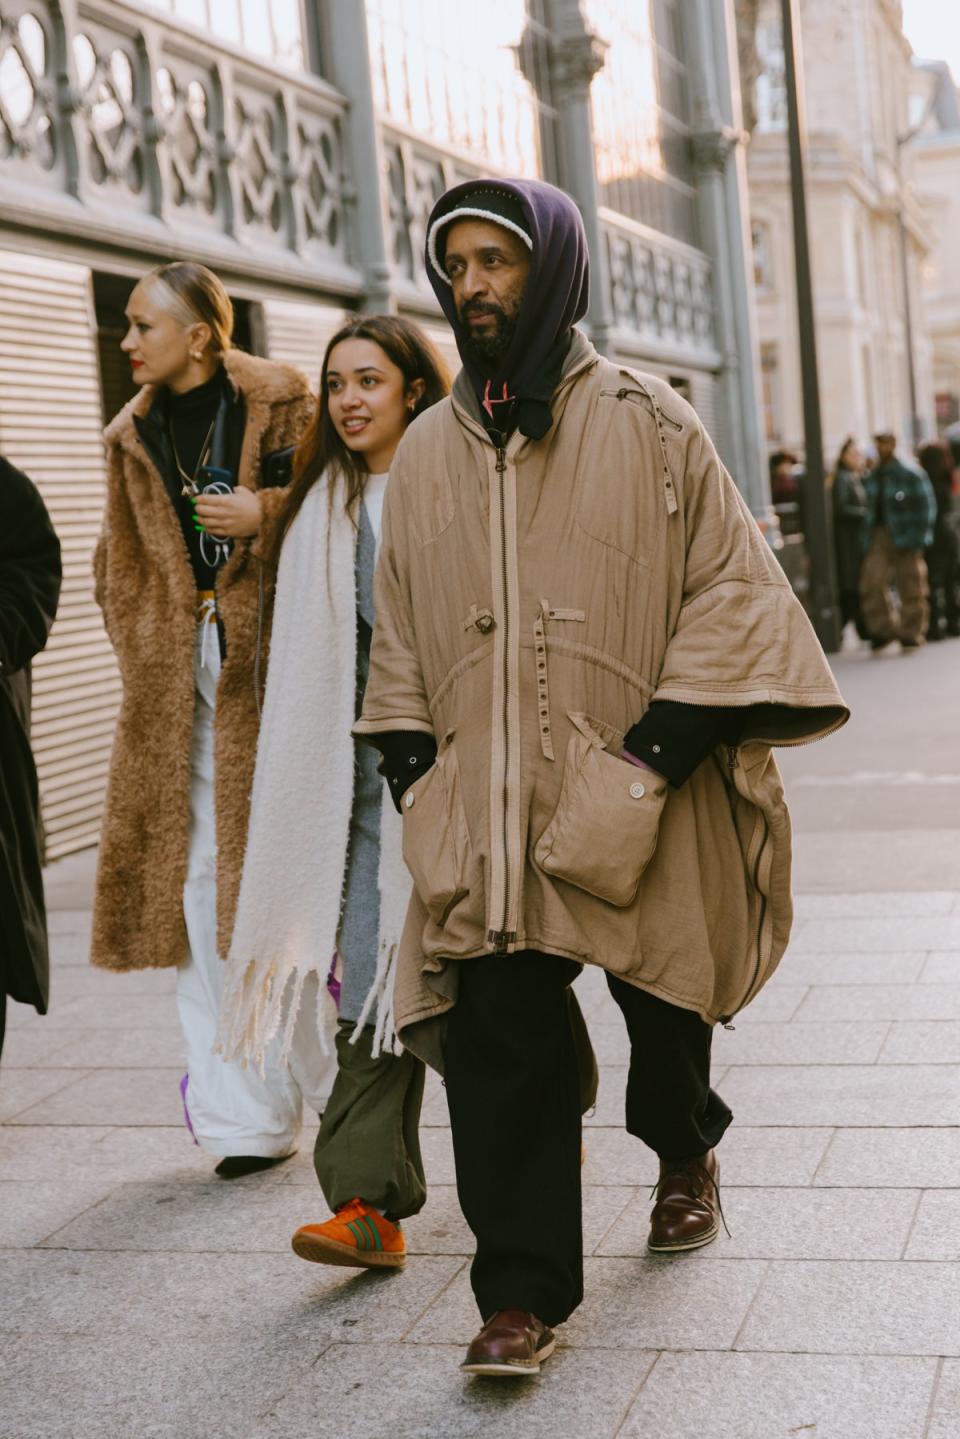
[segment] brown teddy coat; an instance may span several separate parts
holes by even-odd
[[[140,438],[134,418],[147,415],[156,397],[155,387],[144,387],[105,430],[108,472],[104,527],[94,556],[95,590],[122,676],[123,696],[117,722],[99,851],[91,956],[94,965],[119,970],[178,965],[186,959],[187,944],[182,902],[188,851],[191,740],[194,711],[194,647],[197,605],[195,580],[179,523],[162,478]],[[227,953],[242,867],[259,722],[254,670],[258,626],[259,566],[250,541],[239,541],[217,580],[217,603],[226,638],[226,654],[218,686],[215,725],[215,803],[218,850],[218,924],[220,953]],[[226,374],[243,397],[246,416],[238,483],[259,490],[261,458],[300,440],[316,405],[305,377],[294,368],[232,350],[224,358]],[[263,491],[264,520],[270,524],[283,503],[284,490]],[[267,671],[264,651],[259,674]],[[267,586],[267,621],[271,594]]]

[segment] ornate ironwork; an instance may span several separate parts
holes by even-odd
[[[284,216],[284,174],[287,149],[284,118],[280,97],[249,87],[243,87],[234,99],[234,179],[238,192],[240,225],[247,230],[259,231],[261,237],[272,241],[281,233]]]
[[[393,130],[384,129],[389,227],[389,256],[397,271],[409,282],[426,292],[431,289],[423,264],[427,225],[431,211],[440,195],[453,185],[482,173],[480,168]]]
[[[217,212],[219,197],[219,171],[215,125],[210,98],[215,89],[215,78],[211,72],[187,66],[185,62],[176,73],[165,63],[157,70],[155,107],[161,139],[160,160],[165,169],[165,193],[175,209],[190,211],[194,219],[210,220]]]
[[[135,39],[114,32],[85,16],[82,28],[73,35],[72,53],[77,95],[76,114],[82,134],[81,151],[87,179],[95,186],[113,195],[124,194],[127,203],[149,204],[149,196],[145,186],[144,128],[145,124],[144,100],[148,89],[148,76],[144,73],[143,54]]]
[[[57,135],[55,125],[55,69],[52,21],[47,7],[12,3],[0,17],[0,161],[31,166],[45,174],[53,170],[58,158]]]
[[[711,352],[714,347],[714,323],[711,269],[709,259],[699,251],[672,241],[651,230],[621,222],[605,211],[603,225],[607,249],[611,305],[617,327],[653,342],[677,346],[692,351]]]
[[[343,164],[338,126],[331,117],[302,106],[297,125],[297,161],[295,187],[297,216],[305,245],[339,253],[344,250],[345,240],[342,213],[341,179]]]
[[[0,26],[0,175],[36,183],[102,213],[107,205],[117,234],[134,241],[149,234],[155,244],[162,230],[144,230],[142,217],[173,227],[172,240],[196,230],[243,242],[252,257],[259,250],[268,264],[284,253],[312,269],[327,261],[343,284],[348,263],[341,130],[346,108],[345,99],[316,76],[283,72],[254,58],[235,56],[159,15],[91,0],[4,0]]]

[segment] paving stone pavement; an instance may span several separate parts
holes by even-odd
[[[619,1017],[598,972],[578,981],[602,1063],[601,1099],[586,1129],[585,1201],[586,1297],[540,1379],[513,1385],[463,1380],[456,1368],[477,1321],[468,1281],[469,1235],[459,1212],[442,1085],[430,1078],[422,1132],[431,1198],[407,1229],[411,1260],[399,1277],[306,1266],[288,1248],[292,1229],[325,1213],[309,1161],[314,1122],[306,1123],[300,1154],[273,1172],[224,1185],[181,1128],[177,1087],[183,1061],[169,974],[101,975],[86,966],[91,857],[66,861],[49,872],[54,972],[50,1015],[13,1005],[0,1079],[0,1439],[327,1439],[636,1439],[654,1433],[669,1439],[957,1439],[960,1418],[960,890],[800,894],[794,940],[778,974],[734,1030],[716,1032],[716,1082],[737,1115],[721,1151],[728,1236],[702,1252],[667,1260],[644,1251],[654,1160],[620,1127],[627,1053]]]

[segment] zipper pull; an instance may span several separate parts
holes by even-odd
[[[500,931],[490,930],[487,937],[489,943],[494,944],[493,955],[498,956],[505,956],[508,952],[509,944],[516,939],[516,932],[502,930]]]
[[[506,470],[506,460],[505,449],[501,447],[497,447],[496,453],[497,457],[496,464],[496,471],[501,474]]]
[[[737,767],[738,761],[738,751],[736,747],[732,746],[728,746],[727,751],[727,756],[728,768],[732,771]]]

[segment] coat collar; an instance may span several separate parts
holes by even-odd
[[[595,363],[599,357],[597,351],[582,331],[574,326],[570,346],[564,361],[559,382],[553,396],[553,403],[566,391],[573,379]],[[453,407],[461,421],[466,421],[471,428],[481,427],[489,443],[489,438],[485,426],[483,414],[473,386],[465,370],[461,370],[454,381],[452,392]]]
[[[226,380],[235,400],[244,400],[248,419],[251,423],[263,426],[273,408],[305,399],[311,394],[307,378],[294,367],[232,349],[224,355],[223,369]],[[163,393],[160,387],[148,385],[129,401],[103,432],[106,442],[136,454],[138,438],[137,420],[149,423],[151,413]]]

